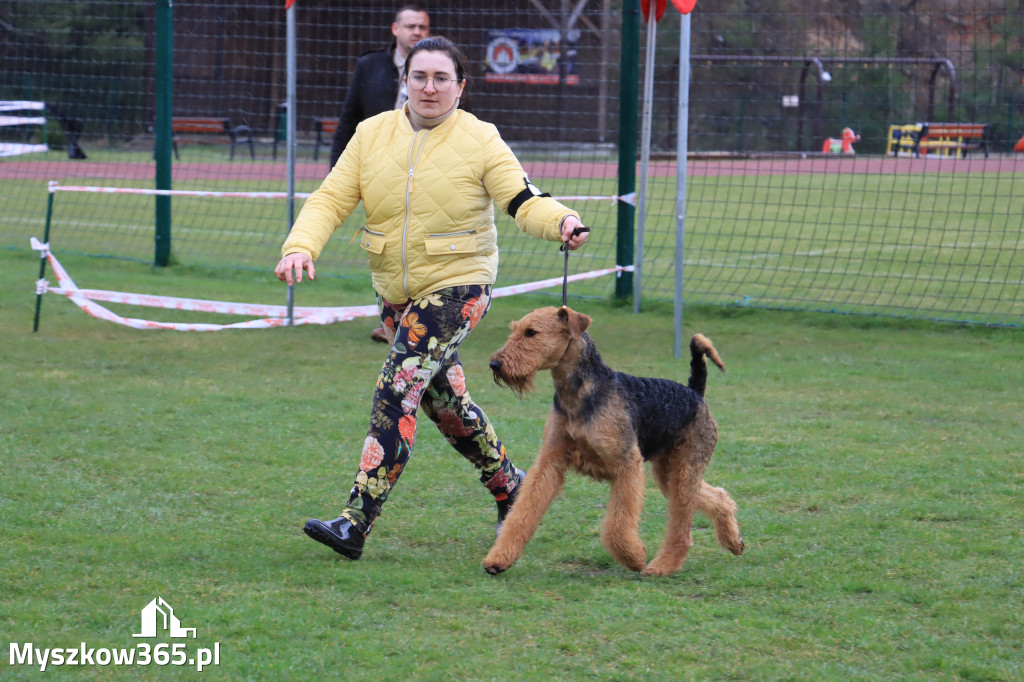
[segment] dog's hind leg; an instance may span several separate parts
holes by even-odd
[[[692,520],[697,509],[701,483],[701,471],[695,471],[693,466],[685,459],[685,451],[678,450],[663,455],[652,461],[652,473],[668,503],[668,516],[665,537],[657,554],[643,571],[644,575],[668,576],[678,570],[686,560],[689,549],[692,545]]]
[[[737,509],[736,503],[725,489],[709,485],[706,481],[702,481],[696,508],[706,515],[712,523],[715,538],[719,545],[735,555],[741,555],[745,548],[736,517]]]
[[[642,571],[646,562],[646,550],[639,536],[639,523],[645,494],[646,480],[642,459],[638,449],[627,454],[620,467],[616,468],[611,483],[611,491],[607,511],[601,527],[601,539],[608,552],[621,564],[633,571]]]
[[[566,465],[566,443],[550,438],[545,434],[544,445],[535,463],[529,470],[515,503],[501,527],[496,541],[484,559],[483,563],[487,573],[496,574],[505,571],[520,557],[525,546],[529,542],[555,497],[560,493],[564,484]]]

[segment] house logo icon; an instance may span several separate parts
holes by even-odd
[[[162,597],[157,597],[144,607],[141,612],[141,632],[132,636],[138,638],[150,638],[157,637],[159,631],[164,631],[172,638],[179,638],[196,637],[196,628],[182,628],[179,620],[174,614],[173,609]]]

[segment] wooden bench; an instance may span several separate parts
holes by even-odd
[[[230,144],[230,160],[234,158],[236,145],[240,143],[248,143],[251,159],[255,160],[254,140],[249,126],[241,125],[233,127],[229,118],[201,117],[185,117],[173,116],[172,121],[172,142],[173,152],[176,160],[180,160],[178,144],[209,141]],[[207,140],[204,136],[215,135],[223,136],[215,140]]]
[[[339,122],[339,118],[315,118],[314,123],[316,134],[316,140],[314,148],[314,160],[318,160],[318,153],[321,146],[325,146],[329,148],[332,146],[333,137],[337,129]]]
[[[915,157],[931,152],[945,156],[965,157],[969,152],[981,148],[986,158],[989,154],[990,130],[988,124],[962,123],[917,123],[897,126],[890,126],[887,152],[897,156],[901,151],[912,153]]]

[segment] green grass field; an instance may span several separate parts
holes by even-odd
[[[729,371],[710,375],[708,397],[722,436],[706,477],[736,498],[747,551],[736,558],[715,545],[706,521],[699,517],[690,558],[679,573],[667,579],[642,578],[623,569],[604,552],[597,534],[608,486],[573,476],[518,564],[502,576],[487,576],[480,562],[493,540],[494,508],[473,472],[425,422],[410,464],[358,562],[347,562],[302,535],[304,520],[338,512],[352,482],[383,348],[368,341],[372,319],[325,327],[205,333],[143,332],[91,319],[60,296],[45,295],[41,330],[31,334],[37,255],[0,250],[0,357],[3,362],[0,499],[0,617],[5,641],[45,648],[125,648],[139,645],[140,610],[158,595],[172,605],[183,626],[198,629],[188,648],[220,646],[220,664],[203,672],[212,679],[637,680],[1018,680],[1024,677],[1024,428],[1020,330],[738,308],[687,306],[685,328],[713,338]],[[519,466],[532,463],[550,398],[550,379],[523,401],[491,383],[486,362],[508,333],[505,324],[554,296],[501,298],[461,350],[474,398],[485,408]],[[159,271],[140,263],[60,256],[82,287],[279,304],[284,290],[270,275],[271,253],[259,271],[177,267]],[[595,317],[591,332],[609,365],[628,372],[685,379],[688,363],[672,359],[671,309],[654,304],[638,315],[598,300],[575,300],[572,305]],[[192,678],[188,667],[50,667],[49,679]],[[301,289],[303,305],[369,303],[362,280],[325,278]],[[651,484],[641,531],[652,554],[664,526],[664,501]],[[117,310],[155,319],[210,321],[208,316],[122,307]],[[0,664],[4,679],[37,679],[38,667],[9,663]]]

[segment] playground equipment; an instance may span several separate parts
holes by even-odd
[[[860,135],[856,134],[851,128],[846,127],[842,129],[841,138],[826,138],[823,147],[822,152],[826,154],[855,154],[853,147],[853,143],[860,140]]]

